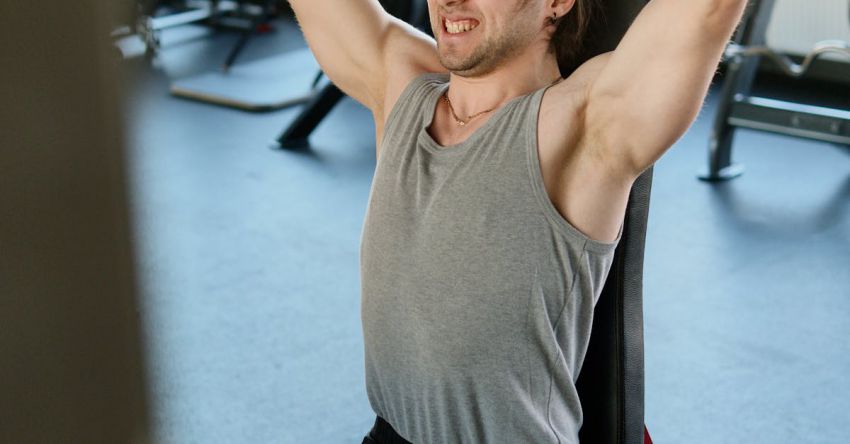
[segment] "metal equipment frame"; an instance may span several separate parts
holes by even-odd
[[[160,34],[162,30],[192,23],[206,21],[216,26],[222,25],[227,15],[240,11],[244,6],[245,0],[185,0],[185,9],[168,15],[156,16],[157,9],[164,3],[160,0],[139,0],[137,3],[138,13],[135,25],[135,31],[143,41],[145,45],[145,54],[148,59],[152,59],[160,48]],[[247,42],[261,24],[269,21],[278,0],[266,0],[262,2],[257,1],[253,3],[261,3],[262,13],[254,15],[247,19],[250,23],[237,27],[243,31],[240,38],[231,50],[222,66],[223,71],[227,71],[235,61]]]
[[[766,57],[778,65],[786,75],[795,78],[804,76],[814,60],[827,52],[844,54],[850,57],[850,47],[847,42],[833,40],[818,42],[800,65],[796,64],[788,57],[765,46],[765,37],[769,21],[776,0],[750,0],[747,11],[724,55],[728,62],[725,80],[723,85],[708,149],[708,169],[697,177],[707,181],[724,181],[740,176],[744,170],[743,165],[731,162],[732,145],[736,128],[747,128],[833,143],[850,145],[850,101],[847,110],[808,105],[787,101],[752,96],[751,93],[758,69],[761,57]]]

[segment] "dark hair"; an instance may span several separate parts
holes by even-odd
[[[579,65],[585,61],[579,59],[583,54],[587,34],[593,23],[602,17],[598,17],[600,10],[599,0],[576,0],[572,10],[559,20],[551,41],[551,48],[555,53],[561,75],[566,77]]]

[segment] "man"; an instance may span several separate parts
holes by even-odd
[[[362,312],[369,402],[379,417],[366,442],[465,443],[577,443],[582,413],[575,386],[589,337],[593,311],[620,235],[632,182],[680,138],[696,118],[724,48],[745,8],[746,0],[652,0],[640,13],[615,51],[596,56],[562,79],[559,67],[569,63],[588,20],[600,0],[428,0],[433,39],[385,13],[376,0],[290,0],[307,41],[326,74],[343,91],[370,109],[375,119],[377,164],[361,240]]]

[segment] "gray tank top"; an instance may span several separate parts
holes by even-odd
[[[426,73],[408,84],[388,117],[370,192],[361,238],[361,309],[368,399],[375,413],[387,420],[401,436],[415,444],[440,443],[576,443],[583,416],[575,385],[588,345],[594,309],[623,230],[612,244],[590,239],[562,217],[548,197],[541,174],[536,142],[538,109],[546,87],[509,101],[463,143],[443,148],[427,132],[438,100],[448,86],[448,74]]]

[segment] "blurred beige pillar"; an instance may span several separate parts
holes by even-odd
[[[111,13],[116,3],[132,8],[134,1],[77,1],[43,2],[0,0],[0,443],[126,443],[149,442],[141,324],[134,272],[121,115],[120,80],[108,44]]]

